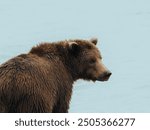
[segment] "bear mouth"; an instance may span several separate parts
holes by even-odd
[[[103,78],[98,78],[97,81],[108,81],[109,79],[109,77],[101,77]]]

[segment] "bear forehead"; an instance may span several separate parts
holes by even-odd
[[[94,57],[92,56],[102,59],[101,53],[97,47],[95,46],[97,45],[95,45],[89,41],[87,40],[73,40],[70,42],[76,42],[82,49],[81,53],[85,56],[90,57]]]
[[[95,49],[86,49],[82,51],[82,54],[85,56],[90,58],[91,57],[95,57],[101,59],[102,59],[102,57],[100,52],[97,48]]]

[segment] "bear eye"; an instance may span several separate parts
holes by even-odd
[[[90,61],[90,64],[94,64],[96,61],[96,59],[90,59],[89,63]]]

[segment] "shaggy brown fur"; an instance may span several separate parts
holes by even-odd
[[[94,80],[92,81],[99,80],[105,80],[103,74],[106,70],[103,66],[98,60],[101,60],[101,56],[98,50],[95,46],[97,42],[96,38],[91,40],[76,40],[62,41],[55,43],[44,43],[32,48],[28,54],[22,54],[18,56],[11,59],[0,66],[0,112],[68,112],[70,99],[72,92],[73,82],[79,79]]]

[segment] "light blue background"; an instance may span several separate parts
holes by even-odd
[[[73,38],[73,39],[77,38],[88,39],[94,36],[99,39],[98,47],[100,48],[106,66],[112,71],[113,75],[108,82],[98,82],[94,83],[80,80],[74,84],[74,89],[70,107],[70,112],[150,112],[150,38],[150,0],[23,0],[0,0],[0,63],[1,63],[21,53],[27,53],[32,46],[44,41],[55,41]]]

